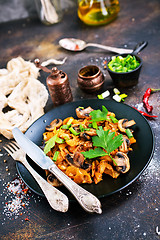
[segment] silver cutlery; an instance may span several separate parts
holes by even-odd
[[[72,194],[83,208],[85,210],[89,212],[95,212],[99,214],[101,214],[102,213],[101,204],[97,197],[96,197],[92,194],[84,189],[73,181],[57,167],[55,163],[47,156],[46,156],[42,150],[22,133],[18,128],[14,128],[12,132],[15,139],[20,146],[35,163],[39,165],[42,169],[46,169],[53,173],[57,178]]]
[[[116,53],[121,54],[125,54],[123,53],[129,54],[133,52],[133,50],[132,49],[120,48],[108,46],[100,44],[94,43],[87,43],[84,41],[80,39],[70,38],[64,38],[59,41],[59,45],[65,49],[71,51],[81,51],[88,47],[92,47],[101,48],[101,49]]]
[[[11,156],[14,160],[21,162],[28,170],[32,175],[37,182],[41,188],[43,192],[51,207],[55,210],[62,212],[66,212],[68,209],[69,202],[67,196],[65,195],[56,188],[54,187],[50,184],[43,178],[31,167],[26,158],[26,154],[19,146],[14,140],[3,147]]]

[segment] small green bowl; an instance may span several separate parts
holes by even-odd
[[[112,79],[115,85],[119,87],[130,87],[134,86],[138,84],[139,77],[142,66],[143,61],[142,60],[139,56],[132,54],[129,55],[134,56],[135,56],[137,61],[139,61],[140,65],[135,69],[129,72],[114,72],[108,68],[108,64],[107,63],[107,68],[108,72]],[[120,54],[122,55],[117,55],[116,57],[118,56],[127,57],[128,54]]]

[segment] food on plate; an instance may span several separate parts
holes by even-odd
[[[39,70],[34,64],[29,61],[25,61],[22,57],[14,58],[7,63],[7,69],[0,69],[0,134],[4,135],[5,137],[9,139],[13,138],[12,131],[13,127],[18,127],[24,133],[32,123],[37,119],[44,114],[44,108],[48,99],[48,92],[45,86],[37,79],[39,74]]]
[[[133,135],[133,131],[131,127],[136,124],[134,120],[122,119],[117,119],[114,113],[107,110],[105,106],[102,106],[102,110],[93,110],[90,106],[86,108],[80,107],[76,109],[77,120],[71,116],[63,120],[61,119],[54,119],[46,128],[46,130],[43,134],[44,145],[43,148],[46,155],[49,156],[62,171],[78,184],[87,183],[94,183],[96,184],[103,180],[103,175],[107,174],[116,179],[120,174],[124,174],[128,172],[130,168],[130,163],[128,155],[128,151],[132,151],[131,145],[136,142],[136,140]],[[46,173],[48,182],[55,186],[60,186],[60,184],[48,170]]]
[[[113,56],[111,61],[108,63],[108,67],[111,71],[116,72],[129,72],[137,68],[140,64],[140,63],[136,58],[136,57],[131,55],[127,55],[127,57],[117,56]]]

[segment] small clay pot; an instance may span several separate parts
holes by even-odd
[[[86,66],[80,69],[78,73],[78,77],[77,82],[79,87],[83,90],[90,93],[98,91],[102,86],[104,82],[104,77],[101,71],[97,66],[93,65],[88,65],[90,66]]]

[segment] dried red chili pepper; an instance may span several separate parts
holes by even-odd
[[[159,117],[155,115],[150,115],[142,111],[137,109],[138,108],[132,107],[141,113],[143,115],[147,117],[152,118]]]
[[[156,89],[148,88],[143,96],[143,102],[145,107],[149,113],[152,112],[153,108],[153,106],[149,105],[149,101],[148,103],[150,95],[155,92],[158,91],[160,91],[160,89]]]

